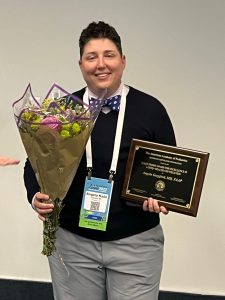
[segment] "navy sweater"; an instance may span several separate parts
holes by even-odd
[[[172,125],[168,115],[163,105],[155,98],[131,87],[127,96],[127,101],[123,129],[116,175],[114,177],[114,183],[107,227],[106,232],[82,228],[78,226],[84,184],[87,173],[86,164],[86,155],[84,154],[81,160],[79,167],[69,190],[64,200],[64,207],[60,216],[60,226],[70,231],[87,238],[102,241],[113,240],[123,238],[145,231],[154,227],[159,224],[159,214],[142,211],[142,207],[132,207],[127,204],[121,196],[126,166],[130,145],[133,138],[169,145],[176,145],[174,133]],[[107,114],[101,112],[95,124],[92,134],[93,177],[105,178],[108,179],[112,157],[118,114],[118,112],[112,111]],[[27,159],[24,170],[24,180],[27,191],[28,200],[31,202],[34,195],[40,189],[29,161]],[[84,88],[74,94],[82,99],[84,92]]]

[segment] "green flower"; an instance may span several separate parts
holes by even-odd
[[[67,138],[71,136],[69,131],[67,130],[61,130],[60,135],[65,138]]]
[[[25,111],[22,115],[22,119],[26,121],[29,121],[32,117],[32,113],[31,113],[27,111]]]
[[[53,99],[48,98],[44,99],[44,101],[42,103],[42,108],[46,108],[46,110],[49,106],[52,101],[53,103]]]
[[[33,120],[31,125],[31,129],[36,131],[40,126],[41,120],[42,122],[42,117],[38,116],[37,116],[35,120]],[[35,124],[36,123],[38,124]]]
[[[62,128],[61,126],[62,130],[65,130],[70,131],[72,127],[72,124],[68,123],[69,124],[62,124]]]
[[[75,135],[79,134],[81,132],[81,128],[79,124],[76,122],[74,124],[73,122],[72,129],[72,133]]]

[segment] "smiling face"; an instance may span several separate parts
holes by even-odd
[[[125,56],[120,54],[116,46],[110,39],[104,38],[100,38],[98,39],[91,39],[84,47],[83,53],[79,62],[80,67],[83,77],[86,82],[89,89],[98,96],[100,96],[106,88],[107,90],[106,98],[111,95],[119,88],[121,81],[122,76],[126,63]]]

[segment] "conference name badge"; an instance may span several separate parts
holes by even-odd
[[[83,195],[81,208],[80,215],[79,226],[85,228],[93,229],[97,230],[106,231],[107,224],[110,204],[113,185],[113,181],[109,182],[109,179],[104,179],[92,177],[90,179],[86,178]]]

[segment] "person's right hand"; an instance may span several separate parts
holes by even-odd
[[[44,215],[52,212],[54,207],[53,203],[52,202],[49,198],[49,196],[40,192],[37,192],[34,197],[32,201],[32,205],[34,209],[38,214],[38,218],[43,221],[45,221],[45,219]]]
[[[0,156],[0,166],[5,166],[18,164],[20,161],[16,159],[3,156]]]

